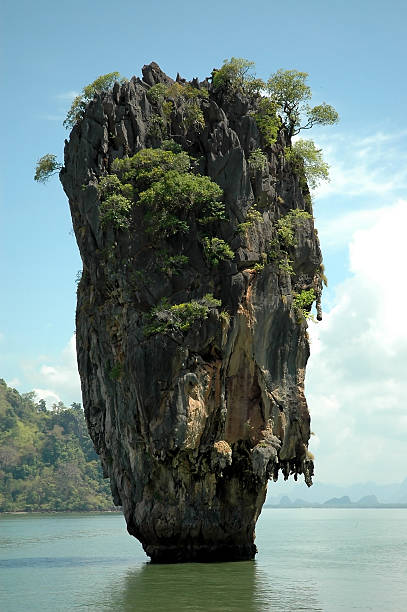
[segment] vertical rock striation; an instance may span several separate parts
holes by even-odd
[[[293,295],[312,289],[318,298],[321,290],[321,253],[311,214],[291,224],[294,238],[288,248],[292,274],[278,259],[278,222],[296,209],[312,212],[308,189],[302,175],[284,160],[284,130],[273,145],[266,148],[253,115],[250,101],[240,95],[228,97],[214,91],[209,81],[191,84],[210,93],[198,101],[206,124],[198,126],[185,120],[187,102],[182,97],[172,103],[171,116],[161,122],[168,134],[197,160],[198,173],[211,177],[222,189],[228,219],[219,223],[218,233],[234,250],[234,257],[211,267],[198,238],[199,228],[191,212],[189,232],[165,241],[173,253],[179,247],[189,260],[178,275],[156,267],[157,247],[151,248],[139,206],[133,206],[129,231],[101,223],[99,179],[111,171],[113,159],[131,156],[143,148],[160,147],[163,135],[150,127],[160,113],[148,97],[149,89],[157,83],[174,84],[154,63],[143,68],[143,80],[135,78],[94,99],[66,142],[61,180],[70,203],[74,228],[83,263],[83,273],[78,288],[77,321],[77,349],[85,412],[91,437],[110,483],[115,503],[123,507],[129,533],[138,538],[153,561],[166,562],[193,560],[250,559],[255,555],[254,528],[265,499],[267,481],[279,475],[302,474],[310,485],[313,467],[307,448],[310,432],[310,418],[304,394],[304,374],[309,351],[305,317],[294,306]],[[209,306],[206,315],[184,330],[174,329],[164,333],[146,334],[146,319],[164,296],[174,305],[200,299],[209,292],[222,304]],[[262,146],[268,158],[264,169],[250,170],[248,163],[249,153]],[[255,204],[259,212],[252,221],[249,214]]]

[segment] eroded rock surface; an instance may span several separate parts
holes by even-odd
[[[218,233],[234,249],[234,258],[212,266],[206,261],[193,218],[188,233],[169,241],[169,249],[181,248],[190,261],[178,275],[154,268],[156,249],[150,246],[139,207],[133,207],[130,231],[102,225],[97,181],[108,172],[114,159],[133,155],[142,148],[160,146],[162,138],[151,130],[151,117],[158,112],[147,96],[150,87],[159,82],[174,83],[155,63],[143,68],[143,80],[135,78],[96,98],[88,107],[83,120],[75,126],[66,145],[61,180],[69,199],[74,227],[83,263],[83,273],[78,289],[77,322],[77,351],[85,411],[91,437],[110,482],[115,503],[123,507],[129,533],[138,538],[153,561],[249,559],[255,555],[254,528],[265,498],[268,479],[302,473],[310,484],[313,467],[307,448],[310,432],[310,418],[304,394],[304,378],[309,349],[305,319],[293,305],[293,294],[312,288],[319,297],[321,254],[312,216],[294,225],[295,240],[289,251],[293,273],[286,273],[273,252],[277,237],[277,221],[295,208],[311,212],[307,186],[284,159],[284,131],[273,146],[266,148],[247,100],[239,95],[226,99],[212,90],[209,80],[194,86],[209,89],[209,98],[199,100],[206,126],[185,125],[185,100],[174,101],[167,133],[197,160],[199,172],[212,178],[222,189],[228,219],[219,224]],[[194,323],[188,330],[148,335],[144,332],[148,313],[165,296],[173,305],[200,298],[210,292],[222,305],[210,309],[207,318]],[[250,171],[248,163],[250,152],[260,147],[267,153],[268,163],[264,170]],[[241,230],[249,209],[255,203],[262,216]]]

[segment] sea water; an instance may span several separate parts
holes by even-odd
[[[0,515],[0,612],[51,612],[78,610],[97,611],[199,612],[326,611],[374,610],[386,612],[405,612],[407,608],[407,509],[269,509],[262,511],[256,530],[259,553],[253,562],[202,564],[150,565],[139,543],[127,534],[123,517],[117,514]]]

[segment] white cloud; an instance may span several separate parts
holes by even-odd
[[[325,131],[315,143],[323,149],[324,157],[330,166],[330,182],[322,183],[315,193],[317,198],[325,198],[336,194],[342,196],[371,196],[376,201],[403,190],[407,188],[407,154],[404,141],[407,131],[391,133],[379,132],[363,138],[357,138],[348,134],[340,134],[332,135]]]
[[[34,388],[34,392],[36,393],[37,400],[43,399],[46,403],[48,408],[50,408],[52,404],[57,403],[61,400],[60,396],[55,393],[54,391],[47,389]]]
[[[36,373],[36,380],[38,387],[34,389],[38,396],[46,400],[48,405],[61,400],[67,405],[75,401],[81,401],[81,394],[79,374],[77,369],[76,354],[75,336],[73,335],[55,363],[43,363]]]
[[[335,305],[320,324],[310,326],[311,356],[307,376],[307,393],[312,419],[312,428],[318,435],[319,443],[316,449],[311,438],[311,449],[315,449],[318,476],[321,481],[352,482],[359,480],[401,480],[407,476],[407,461],[405,444],[407,429],[407,326],[405,322],[407,291],[405,280],[405,244],[404,235],[407,224],[407,201],[401,199],[391,206],[375,210],[366,228],[355,231],[350,246],[350,268],[353,275],[342,283],[337,289]]]
[[[11,379],[7,379],[7,385],[12,388],[16,388],[20,386],[21,382],[19,378],[18,377],[14,377]]]
[[[333,248],[348,245],[355,231],[359,229],[365,229],[373,225],[381,218],[383,209],[377,209],[357,210],[344,213],[333,217],[318,219],[318,232],[321,240],[325,248]]]

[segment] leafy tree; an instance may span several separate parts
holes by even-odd
[[[281,118],[277,115],[277,104],[269,98],[265,97],[261,97],[257,105],[257,110],[253,114],[258,128],[263,137],[265,144],[270,147],[274,143],[275,143],[282,124]]]
[[[122,83],[125,79],[117,72],[112,72],[100,76],[91,83],[83,88],[81,93],[74,99],[66,118],[62,124],[67,128],[72,128],[78,121],[82,119],[86,108],[88,104],[94,97],[94,96],[110,89],[117,82]]]
[[[38,182],[44,183],[53,175],[59,172],[62,166],[57,160],[56,156],[52,154],[46,154],[39,159],[37,163],[35,171],[34,180]]]
[[[290,146],[292,147],[286,147],[285,154],[287,160],[292,162],[294,166],[297,170],[301,170],[301,165],[302,167],[310,188],[316,188],[321,180],[329,180],[329,166],[323,159],[322,154],[322,150],[317,148],[314,142],[310,140],[299,139]]]
[[[338,123],[339,118],[338,114],[333,107],[325,103],[311,107],[306,102],[311,99],[312,95],[311,88],[305,83],[309,73],[293,70],[284,70],[280,69],[274,74],[270,78],[267,83],[267,88],[272,101],[276,104],[277,108],[281,115],[290,138],[298,133],[302,130],[311,128],[315,125],[326,125]]]
[[[214,70],[212,74],[212,80],[215,91],[223,89],[227,91],[231,94],[242,93],[247,95],[258,93],[265,85],[263,81],[255,77],[254,70],[255,63],[243,58],[237,58],[233,57],[229,60],[225,59],[222,67],[218,70]]]

